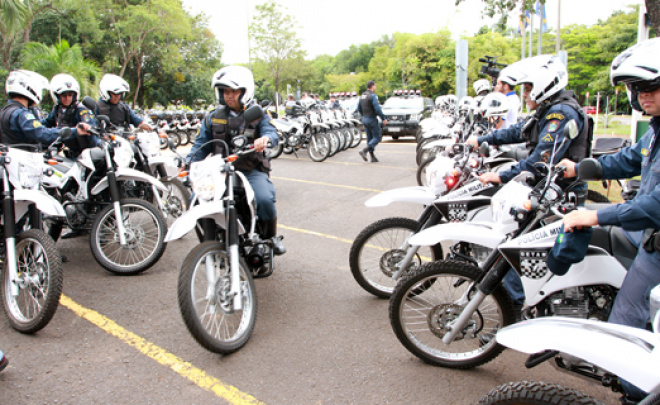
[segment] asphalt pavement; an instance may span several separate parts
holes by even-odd
[[[256,280],[259,308],[253,337],[239,352],[226,356],[209,353],[188,334],[178,309],[176,288],[179,269],[187,253],[198,243],[193,235],[169,244],[159,263],[139,276],[128,277],[114,276],[95,263],[87,236],[57,242],[59,248],[70,260],[64,264],[64,289],[59,308],[50,324],[33,336],[23,335],[13,330],[4,316],[0,315],[0,347],[10,359],[10,366],[0,373],[0,404],[234,404],[299,405],[474,404],[491,389],[507,381],[538,380],[561,384],[584,391],[609,404],[617,404],[617,396],[600,386],[558,371],[546,363],[529,371],[524,368],[525,355],[508,350],[493,361],[473,370],[454,370],[429,366],[408,352],[397,340],[388,321],[388,301],[375,298],[360,288],[350,273],[348,259],[350,245],[360,230],[376,220],[393,216],[416,218],[422,207],[401,203],[381,208],[366,208],[363,202],[380,191],[415,185],[415,143],[387,140],[376,149],[380,163],[365,163],[352,148],[317,164],[305,155],[284,155],[274,160],[271,178],[276,187],[279,228],[288,252],[277,259],[272,277]]]

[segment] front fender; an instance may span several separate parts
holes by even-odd
[[[194,229],[199,219],[204,218],[212,218],[219,224],[226,224],[222,202],[218,202],[216,203],[207,203],[196,205],[185,212],[171,225],[165,238],[165,242],[167,242],[181,238]]]
[[[464,223],[449,223],[445,224],[440,224],[426,229],[412,236],[409,241],[410,245],[421,246],[432,246],[445,240],[460,241],[472,243],[495,249],[505,240],[506,236],[502,233],[494,230],[486,224]]]
[[[548,350],[555,350],[581,359],[598,366],[627,380],[647,392],[657,392],[660,387],[660,370],[658,366],[660,359],[660,336],[650,331],[605,322],[554,316],[556,317],[539,318],[515,324],[501,329],[497,334],[497,342],[503,345],[521,352],[531,354],[538,353]]]
[[[394,202],[409,202],[424,205],[430,205],[436,198],[436,196],[432,189],[425,187],[417,186],[415,187],[407,187],[384,191],[372,197],[365,202],[365,206],[370,207],[379,207],[386,206]]]
[[[34,203],[39,211],[51,216],[66,216],[65,212],[61,204],[54,198],[41,190],[36,190],[16,189],[14,192],[14,200],[17,206],[21,203],[33,204]]]
[[[120,168],[115,171],[117,181],[139,181],[151,183],[163,192],[167,192],[167,188],[157,179],[149,175],[131,168]],[[91,195],[96,195],[108,187],[108,179],[106,175],[100,182],[95,185],[91,191]]]

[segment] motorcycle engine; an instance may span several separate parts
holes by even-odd
[[[552,295],[547,299],[550,311],[553,315],[605,321],[608,319],[614,299],[614,294],[609,288],[598,286],[590,286],[588,287],[575,287],[563,290]]]
[[[83,210],[83,205],[79,204],[65,204],[64,208],[66,214],[67,220],[71,226],[76,227],[81,227],[85,224],[86,220],[86,216]],[[76,201],[76,197],[72,193],[68,192],[64,194],[64,201],[67,202]]]
[[[293,134],[288,137],[288,146],[292,147],[296,147],[302,144],[301,136],[296,134]]]

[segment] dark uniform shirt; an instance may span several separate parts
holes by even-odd
[[[17,101],[9,100],[7,106],[14,104],[19,107],[8,117],[9,127],[15,137],[20,138],[20,142],[12,142],[15,143],[23,143],[49,145],[57,139],[61,130],[60,128],[48,128],[43,125],[36,113],[32,110],[24,106]],[[72,132],[73,136],[77,135],[77,130],[73,127]],[[3,138],[3,143],[12,143]]]

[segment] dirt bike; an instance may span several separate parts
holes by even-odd
[[[536,319],[504,328],[496,334],[499,344],[530,355],[524,365],[530,369],[548,361],[559,370],[589,379],[618,393],[623,393],[622,378],[649,394],[639,404],[660,404],[660,369],[656,361],[660,346],[660,288],[656,286],[650,292],[651,321],[653,332],[625,326],[589,320],[557,317]],[[577,403],[587,405],[603,405],[600,401],[583,393],[558,385],[534,381],[523,381],[504,384],[491,391],[480,400],[479,405],[500,405],[514,403],[524,405],[546,405],[568,403]],[[620,401],[626,404],[638,403],[625,396]]]
[[[575,208],[577,197],[573,192],[564,190],[557,183],[566,168],[560,166],[552,168],[540,163],[545,170],[546,179],[532,188],[527,182],[534,175],[523,173],[500,189],[491,201],[492,221],[438,225],[417,234],[409,240],[412,245],[433,246],[444,240],[457,241],[454,249],[462,254],[450,256],[448,260],[428,264],[401,280],[390,300],[390,321],[396,336],[408,350],[425,361],[435,365],[456,368],[471,368],[486,363],[501,353],[503,347],[495,342],[494,335],[499,329],[514,322],[516,317],[511,301],[501,283],[511,266],[520,275],[526,298],[522,319],[546,316],[573,316],[578,318],[607,319],[615,297],[638,250],[622,233],[621,228],[595,228],[587,255],[583,261],[573,265],[566,275],[558,276],[547,269],[546,258],[560,232],[563,214]],[[483,257],[466,254],[476,246],[489,253]],[[438,208],[445,213],[449,208],[447,204]],[[471,204],[468,198],[455,204]]]
[[[55,246],[55,242],[41,229],[42,215],[62,218],[65,214],[61,204],[41,189],[41,182],[44,169],[43,154],[18,149],[19,145],[8,147],[0,147],[0,172],[3,186],[2,201],[2,267],[2,285],[0,292],[4,310],[12,327],[21,333],[33,333],[39,331],[49,323],[57,309],[62,290],[63,276],[61,256]],[[62,131],[70,134],[69,128]],[[35,145],[22,145],[26,147]]]
[[[107,116],[97,116],[100,128],[88,130],[103,140],[101,147],[87,148],[76,159],[64,158],[57,155],[63,138],[58,138],[49,149],[53,171],[44,178],[44,188],[63,205],[66,213],[66,219],[49,218],[49,234],[57,241],[65,224],[73,231],[62,237],[72,237],[90,233],[90,248],[98,263],[108,271],[119,274],[130,275],[145,271],[156,263],[165,251],[164,239],[167,227],[162,214],[151,203],[138,199],[126,198],[126,192],[135,182],[152,183],[161,193],[167,193],[167,189],[161,182],[149,175],[130,168],[134,153],[129,141],[117,135],[107,134],[105,128],[112,125]],[[82,103],[95,103],[86,96]]]
[[[256,203],[253,190],[244,174],[236,170],[233,163],[239,156],[255,152],[245,135],[233,137],[231,146],[220,140],[212,140],[205,144],[220,143],[233,152],[225,157],[219,154],[210,156],[201,161],[192,163],[189,174],[194,193],[191,208],[172,225],[166,237],[167,242],[181,238],[194,229],[201,242],[186,257],[181,267],[178,284],[178,300],[181,313],[188,330],[198,343],[212,352],[226,354],[237,351],[247,343],[255,326],[257,310],[257,298],[253,277],[268,277],[273,272],[273,257],[272,240],[263,238],[256,212]],[[263,117],[263,110],[257,104],[247,109],[244,114],[246,123]]]
[[[479,219],[497,188],[491,184],[483,185],[475,179],[475,174],[485,170],[502,170],[509,166],[503,161],[497,162],[469,150],[468,146],[461,144],[455,144],[446,156],[438,157],[433,171],[428,173],[427,187],[408,187],[386,191],[371,198],[364,203],[369,207],[385,206],[395,202],[407,202],[419,204],[424,207],[417,220],[399,217],[386,218],[375,222],[364,228],[355,239],[351,247],[349,258],[351,273],[360,286],[370,293],[381,298],[389,298],[400,278],[409,271],[425,262],[438,260],[444,257],[441,244],[430,246],[413,246],[408,239],[418,232],[441,223]],[[455,205],[453,211],[444,213],[437,208],[437,204],[448,203],[473,195],[483,197],[478,203],[476,199],[469,208]],[[484,146],[480,147],[481,155],[485,155]]]

